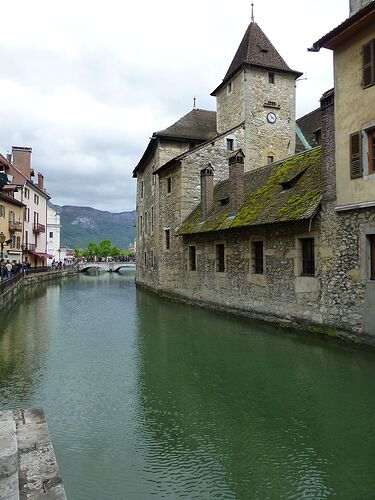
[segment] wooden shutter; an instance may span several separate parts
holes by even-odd
[[[374,52],[375,44],[375,40],[371,40],[370,42],[363,46],[362,50],[363,66],[363,88],[373,85],[375,82],[375,56]]]
[[[350,173],[351,179],[361,177],[362,175],[362,135],[361,131],[359,131],[350,135]]]

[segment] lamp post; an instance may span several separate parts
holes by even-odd
[[[1,230],[0,235],[0,259],[3,259],[3,254],[4,244],[6,237],[5,235]]]

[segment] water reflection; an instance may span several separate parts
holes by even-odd
[[[69,499],[208,498],[322,498],[335,494],[340,498],[371,498],[375,481],[375,448],[373,383],[375,376],[375,353],[358,351],[346,346],[283,332],[257,324],[159,299],[145,291],[135,290],[133,273],[86,275],[26,290],[14,305],[0,314],[0,407],[44,406]]]

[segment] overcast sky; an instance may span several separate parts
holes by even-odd
[[[215,110],[215,99],[209,93],[221,82],[250,21],[251,2],[247,0],[191,0],[187,2],[142,0],[127,2],[119,0],[89,1],[14,0],[2,3],[2,24],[0,32],[0,150],[4,155],[13,145],[33,147],[33,168],[44,173],[46,187],[54,203],[87,206],[117,212],[135,209],[135,183],[131,175],[153,132],[165,128],[192,109],[195,94],[198,108]],[[297,83],[297,117],[317,108],[322,93],[333,86],[332,53],[324,50],[317,54],[307,52],[307,47],[348,17],[349,0],[259,0],[254,2],[255,20],[291,67],[304,73],[306,79]]]

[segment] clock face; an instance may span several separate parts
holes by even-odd
[[[274,124],[276,121],[276,117],[275,113],[271,112],[270,111],[267,115],[267,121],[272,124]]]

